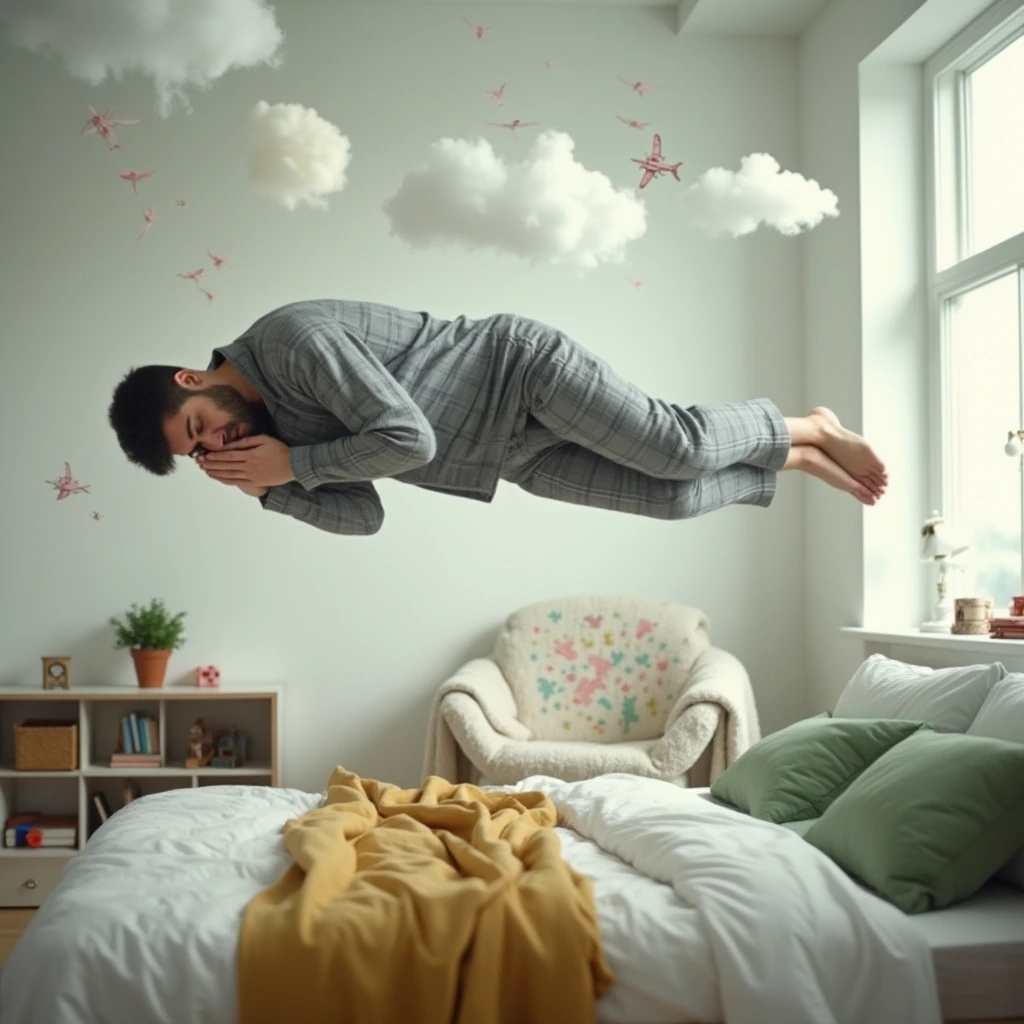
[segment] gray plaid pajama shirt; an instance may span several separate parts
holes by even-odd
[[[502,478],[539,497],[662,519],[691,518],[732,504],[769,505],[792,441],[782,415],[769,400],[683,407],[649,396],[617,375],[610,366],[561,332],[537,321],[509,314],[447,320],[382,304],[314,299],[281,306],[262,317],[233,342],[214,350],[210,369],[227,359],[259,391],[281,441],[288,445],[295,481],[270,488],[261,501],[265,508],[335,534],[366,535],[379,531],[385,513],[373,481],[389,478],[432,490],[490,502]]]

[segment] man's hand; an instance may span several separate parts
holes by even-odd
[[[295,479],[290,465],[289,447],[278,440],[265,435],[256,435],[232,442],[217,451],[206,452],[196,456],[196,461],[208,476],[221,482],[237,486],[248,494],[258,496],[270,487],[285,484]]]

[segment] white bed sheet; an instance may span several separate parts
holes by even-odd
[[[968,900],[945,909],[911,916],[910,921],[927,940],[932,951],[943,1014],[946,1020],[996,1020],[1024,1017],[1024,891],[994,880]]]
[[[929,946],[898,911],[856,886],[825,857],[785,829],[730,812],[668,783],[616,775],[577,784],[535,777],[509,789],[539,789],[551,795],[569,827],[559,828],[566,860],[593,881],[605,954],[618,982],[597,1006],[600,1024],[678,1024],[697,1020],[752,1024],[784,1019],[790,1024],[859,1024],[866,1020],[937,1024],[941,1018]],[[240,916],[250,898],[275,880],[289,863],[279,840],[283,822],[318,804],[322,796],[293,790],[226,786],[158,793],[136,801],[112,817],[68,867],[58,887],[35,917],[0,975],[0,1020],[29,1024],[225,1024],[237,1021],[235,955]]]

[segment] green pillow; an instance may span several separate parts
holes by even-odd
[[[803,837],[843,868],[908,914],[942,908],[970,896],[997,872],[1024,842],[1024,745],[975,735],[923,731],[903,741],[877,760],[830,807]]]
[[[818,817],[869,765],[895,745],[925,726],[920,722],[885,719],[836,719],[826,714],[805,720],[766,736],[747,750],[715,780],[710,789],[711,795],[743,810],[757,818],[779,823]]]

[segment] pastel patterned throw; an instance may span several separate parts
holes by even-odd
[[[535,738],[609,742],[652,739],[662,736],[667,718],[695,659],[707,645],[707,632],[702,615],[693,609],[645,599],[606,599],[603,605],[593,599],[578,598],[532,606],[510,618],[496,646],[495,655],[512,687],[520,720],[534,732]]]

